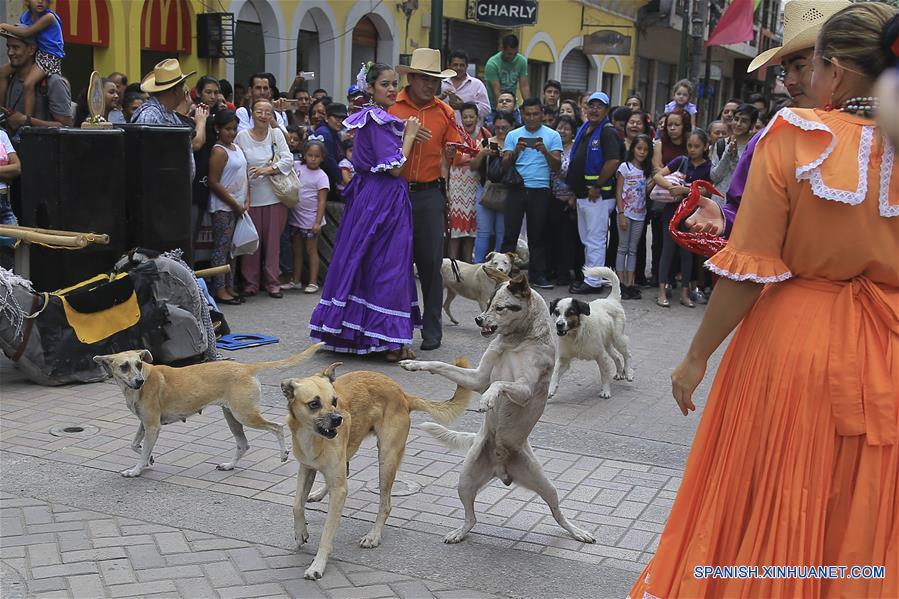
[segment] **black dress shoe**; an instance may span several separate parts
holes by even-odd
[[[621,300],[628,300],[633,298],[632,288],[627,286],[622,286],[620,290],[621,294]]]
[[[602,287],[595,287],[585,282],[580,282],[579,284],[573,285],[569,288],[569,292],[573,294],[597,294],[601,292]]]
[[[531,284],[533,286],[542,289],[554,289],[554,284],[543,275],[537,275],[532,279]]]
[[[279,299],[283,298],[283,294],[280,290],[275,292],[269,292],[268,295],[272,298]]]
[[[558,276],[555,281],[555,286],[567,287],[571,285],[572,281],[570,276]]]
[[[424,351],[429,351],[438,349],[441,345],[441,340],[424,339],[421,344],[420,349]]]
[[[215,298],[216,304],[235,305],[240,305],[244,302],[239,298],[228,298],[227,299],[221,298]]]

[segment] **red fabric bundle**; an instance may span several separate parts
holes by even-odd
[[[670,223],[669,228],[672,237],[678,245],[693,253],[707,257],[711,257],[726,246],[727,240],[720,236],[707,233],[696,233],[681,231],[678,226],[699,206],[700,190],[704,189],[715,195],[723,196],[709,181],[697,180],[691,184],[690,194],[681,202]]]

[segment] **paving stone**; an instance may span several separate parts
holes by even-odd
[[[73,576],[68,577],[69,587],[73,596],[79,599],[85,599],[105,596],[105,591],[99,574],[87,574],[89,575]]]
[[[632,549],[641,551],[647,548],[647,547],[657,536],[655,533],[636,530],[629,530],[620,540],[616,545],[621,548]]]
[[[163,556],[167,566],[194,564],[211,563],[226,561],[228,558],[224,551],[220,550],[211,550],[209,551],[203,551],[186,553],[170,554]]]
[[[157,593],[174,593],[176,589],[173,581],[169,580],[160,580],[162,581],[146,582],[117,585],[108,587],[111,597],[125,597],[144,596]]]
[[[204,577],[200,576],[195,578],[179,579],[174,581],[179,594],[186,599],[215,597],[216,593],[209,581]]]
[[[370,569],[366,571],[354,572],[346,572],[347,577],[355,586],[362,586],[380,584],[384,583],[389,584],[396,582],[408,580],[408,576],[391,572],[378,571]]]
[[[35,593],[42,593],[59,590],[64,590],[68,588],[68,582],[67,578],[60,576],[41,579],[30,579],[27,581],[28,591]]]
[[[172,532],[163,532],[155,534],[153,536],[159,548],[161,554],[181,553],[190,551],[191,549],[182,533],[178,531]]]
[[[323,592],[315,582],[303,579],[301,575],[300,578],[284,582],[282,585],[286,590],[289,596],[298,599],[327,599],[327,595]]]
[[[130,558],[132,566],[138,570],[142,569],[157,568],[165,566],[165,561],[158,551],[155,545],[138,545],[127,547],[127,552]]]
[[[215,582],[217,586],[227,587],[232,586],[241,586],[245,583],[235,568],[230,562],[217,562],[219,563],[204,564],[202,567],[209,579]]]
[[[332,599],[376,599],[390,597],[394,597],[394,591],[387,585],[382,584],[362,587],[347,587],[334,589],[328,592],[328,596]]]
[[[57,543],[42,543],[30,545],[27,548],[28,559],[31,567],[35,567],[59,564],[62,562]]]
[[[104,561],[99,563],[100,572],[103,579],[107,585],[111,585],[132,583],[137,581],[133,568],[128,559],[123,559],[119,560],[112,560]]]
[[[203,575],[203,569],[198,565],[183,565],[179,566],[166,566],[158,568],[152,568],[141,570],[137,572],[137,577],[140,582],[147,582],[160,580],[199,577]]]
[[[284,594],[284,590],[281,585],[274,583],[266,583],[266,584],[238,586],[225,588],[217,587],[217,593],[221,599],[234,599],[263,597]]]
[[[62,564],[31,568],[31,578],[37,579],[64,576],[72,576],[82,574],[95,574],[99,572],[96,564],[88,562],[79,562],[81,563]]]
[[[226,552],[240,570],[244,572],[266,569],[269,567],[268,564],[257,549],[253,547],[245,547],[247,548],[230,549]]]
[[[98,561],[118,559],[127,557],[125,549],[120,547],[108,547],[110,548],[81,550],[61,553],[63,563],[70,563],[90,561]]]

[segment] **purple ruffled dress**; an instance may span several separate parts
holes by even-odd
[[[325,348],[336,352],[362,354],[398,349],[413,342],[413,329],[422,325],[412,264],[413,236],[411,205],[406,180],[390,175],[387,171],[403,164],[402,145],[403,121],[376,107],[368,107],[344,120],[344,125],[355,130],[353,160],[356,174],[344,191],[347,206],[338,230],[330,266],[323,286],[321,298],[310,319],[311,337],[325,342]]]

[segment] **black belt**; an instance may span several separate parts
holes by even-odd
[[[439,188],[442,182],[441,178],[433,181],[427,182],[409,182],[408,185],[410,193],[414,193],[434,188]]]

